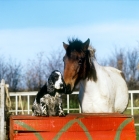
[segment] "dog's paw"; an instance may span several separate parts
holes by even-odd
[[[63,111],[60,111],[59,113],[59,117],[65,117],[65,115]]]
[[[40,110],[34,110],[32,114],[32,116],[41,116],[42,114]]]
[[[50,117],[49,116],[49,115],[45,110],[42,114],[42,116]]]
[[[35,117],[36,116],[39,116],[37,117],[42,116],[41,113],[36,113]]]
[[[34,111],[32,114],[32,116],[41,116],[41,113],[37,112]]]

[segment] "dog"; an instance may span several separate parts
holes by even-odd
[[[48,84],[46,83],[40,90],[37,94],[34,102],[32,108],[32,116],[65,116],[62,105],[62,101],[61,94],[64,93],[66,88],[64,87],[66,86],[62,75],[60,71],[56,70],[52,72],[48,79]]]

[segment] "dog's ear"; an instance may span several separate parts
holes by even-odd
[[[54,78],[53,74],[55,73],[51,73],[51,74],[48,79],[47,91],[49,94],[53,94],[55,90],[54,85],[55,84],[54,82]]]
[[[48,79],[48,85],[54,85],[54,74],[56,74],[52,72]]]
[[[40,98],[42,98],[47,92],[47,82],[46,84],[42,86],[38,93],[37,92],[36,99],[37,103],[40,103]]]
[[[52,78],[51,74],[48,79],[48,85],[53,85],[54,84]]]

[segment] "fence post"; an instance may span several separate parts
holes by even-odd
[[[4,140],[5,138],[5,133],[4,128],[5,124],[4,126],[5,122],[4,124],[5,121],[4,116],[4,112],[5,98],[5,88],[4,90],[5,86],[5,82],[4,79],[2,79],[0,85],[1,88],[0,93],[0,140]]]

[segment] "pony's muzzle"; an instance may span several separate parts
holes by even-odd
[[[71,85],[69,83],[66,87],[66,94],[71,94],[72,90],[71,92]]]

